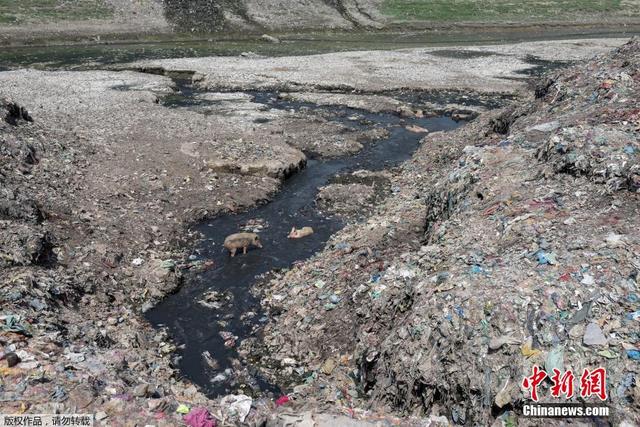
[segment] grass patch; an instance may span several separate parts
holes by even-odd
[[[0,23],[7,24],[20,24],[36,22],[56,22],[70,20],[103,19],[111,17],[113,13],[111,9],[101,0],[0,0]]]
[[[640,16],[640,11],[636,1],[610,0],[464,0],[386,0],[383,4],[383,12],[390,16],[400,20],[409,20],[444,21],[505,21],[509,20],[522,21],[538,21],[608,15],[619,16]]]

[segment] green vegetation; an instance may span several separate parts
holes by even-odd
[[[20,24],[34,22],[54,22],[66,20],[77,20],[111,18],[112,12],[105,4],[103,0],[0,0],[0,24]]]
[[[385,0],[383,7],[383,12],[395,18],[402,20],[415,20],[438,21],[492,21],[496,22],[510,20],[523,22],[530,21],[546,21],[589,16],[611,15],[616,16],[640,16],[639,2],[634,0],[464,0]]]

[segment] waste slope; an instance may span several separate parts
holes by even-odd
[[[264,338],[276,374],[292,373],[290,386],[301,401],[387,410],[402,415],[445,416],[456,424],[486,425],[498,418],[506,423],[514,422],[519,408],[530,399],[530,391],[521,387],[523,378],[531,375],[534,364],[546,370],[574,371],[576,402],[580,397],[580,378],[584,369],[607,368],[607,402],[616,409],[610,422],[640,422],[638,377],[640,358],[638,273],[640,269],[640,107],[640,42],[636,39],[612,52],[544,77],[528,97],[498,113],[489,114],[454,133],[428,135],[415,157],[392,179],[396,193],[365,222],[348,227],[333,237],[324,252],[271,281],[262,300],[272,316]],[[552,398],[548,380],[537,388],[542,401],[568,401]],[[600,402],[594,395],[585,401]]]

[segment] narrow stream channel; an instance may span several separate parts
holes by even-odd
[[[410,158],[419,145],[424,134],[410,132],[404,126],[417,125],[433,131],[448,131],[456,128],[462,124],[448,117],[403,119],[392,113],[374,113],[343,107],[321,107],[308,103],[284,101],[272,93],[252,93],[254,101],[276,109],[298,110],[306,108],[330,112],[336,121],[353,128],[376,126],[386,128],[389,132],[388,138],[369,143],[356,155],[332,159],[310,158],[306,168],[287,179],[272,201],[239,214],[221,216],[201,224],[196,228],[206,237],[195,250],[201,258],[214,260],[214,268],[188,280],[185,286],[147,313],[147,317],[156,327],[166,327],[172,336],[182,348],[179,352],[179,367],[184,375],[197,384],[211,397],[235,391],[242,386],[244,393],[277,392],[278,387],[261,379],[257,367],[247,367],[251,377],[238,380],[235,375],[241,364],[235,347],[243,340],[256,335],[267,319],[260,310],[259,301],[249,292],[259,274],[290,267],[294,262],[306,259],[322,249],[331,235],[345,226],[340,219],[323,216],[316,208],[315,201],[318,187],[325,185],[334,177],[358,170],[376,171],[393,167]],[[243,230],[245,225],[258,222],[266,225],[259,232],[264,248],[251,250],[246,254],[231,258],[221,245],[227,235]],[[198,102],[190,88],[183,86],[180,96],[168,99],[165,105],[183,109]],[[218,308],[208,308],[198,303],[211,290],[231,300]],[[291,240],[286,237],[292,227],[312,226],[316,233],[304,239]],[[234,347],[224,347],[231,335],[238,337]]]

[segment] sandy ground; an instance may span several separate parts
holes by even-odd
[[[336,53],[298,57],[268,58],[217,57],[143,61],[131,65],[135,68],[159,67],[168,71],[187,70],[198,72],[199,85],[212,89],[273,89],[296,90],[326,90],[375,92],[397,89],[427,90],[452,88],[482,92],[512,93],[527,86],[518,72],[532,68],[526,60],[528,55],[549,61],[568,61],[588,58],[622,44],[627,39],[592,39],[582,40],[519,43],[514,45],[496,45],[451,49],[431,48],[390,51]],[[465,52],[478,52],[478,55],[470,55]],[[456,58],[455,51],[459,51],[460,57]]]

